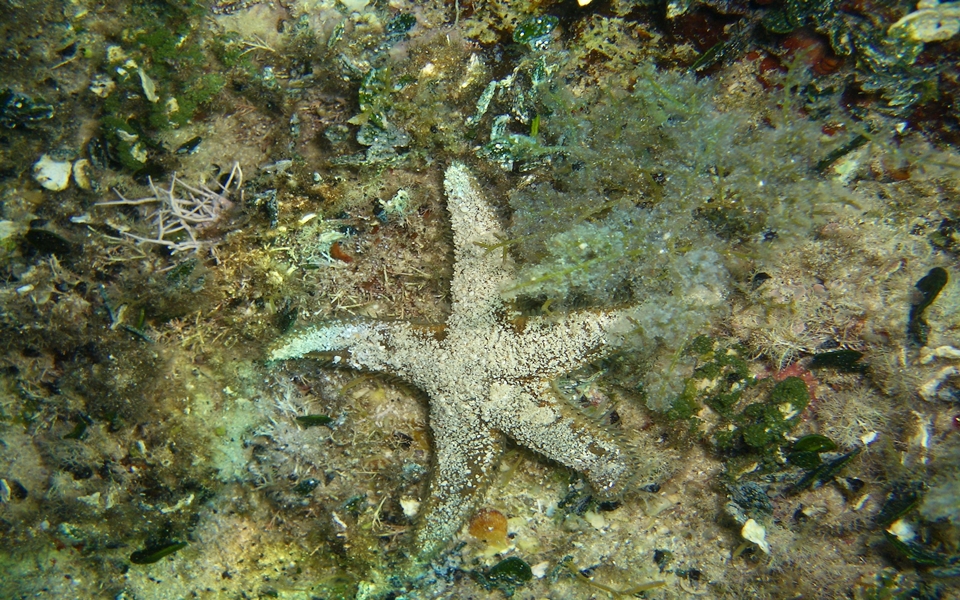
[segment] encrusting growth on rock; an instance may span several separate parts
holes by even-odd
[[[501,254],[484,249],[497,243],[501,227],[492,210],[479,192],[477,182],[464,165],[455,162],[446,172],[445,185],[455,244],[452,311],[442,332],[404,322],[360,320],[325,323],[287,339],[269,354],[272,361],[298,358],[312,352],[333,353],[335,362],[355,369],[388,373],[410,382],[428,394],[430,423],[435,439],[435,464],[429,493],[416,534],[416,553],[424,561],[438,554],[454,536],[478,504],[501,457],[505,435],[547,457],[584,474],[600,496],[620,493],[634,473],[634,461],[615,435],[553,395],[549,381],[616,346],[621,334],[632,327],[626,311],[582,312],[556,317],[539,317],[528,320],[521,332],[503,322],[504,308],[500,290],[512,281],[515,269]]]

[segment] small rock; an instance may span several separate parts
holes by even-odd
[[[33,171],[34,179],[43,187],[52,191],[60,191],[64,190],[68,187],[72,169],[72,163],[69,161],[59,161],[54,159],[45,153],[33,166]]]
[[[409,518],[416,516],[419,512],[420,506],[420,502],[412,498],[405,497],[400,499],[400,503],[405,516]]]

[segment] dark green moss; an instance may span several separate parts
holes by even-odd
[[[824,452],[831,452],[837,450],[837,445],[831,440],[824,436],[816,434],[811,434],[802,437],[793,443],[789,449],[787,455],[787,459],[790,464],[805,469],[815,469],[822,463],[820,454]]]
[[[699,411],[701,406],[696,399],[696,391],[694,382],[691,381],[686,384],[685,391],[676,397],[666,413],[667,418],[673,421],[691,419]]]
[[[736,451],[742,446],[746,449],[768,457],[785,442],[785,437],[797,423],[810,398],[805,382],[798,377],[789,377],[775,385],[765,400],[748,404],[737,414],[735,410],[736,401],[731,401],[730,397],[724,399],[725,404],[718,405],[715,398],[710,406],[716,406],[719,413],[729,419],[729,423],[733,428],[721,426],[716,429],[715,440],[718,449],[725,451]]]
[[[686,349],[686,353],[691,356],[696,356],[705,357],[714,351],[717,345],[716,341],[711,337],[704,335],[699,335],[692,341],[688,345]]]

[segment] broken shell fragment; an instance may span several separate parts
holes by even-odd
[[[64,190],[68,187],[72,169],[72,165],[70,161],[57,161],[47,154],[43,154],[33,167],[33,175],[35,180],[43,187],[52,191],[60,191]]]

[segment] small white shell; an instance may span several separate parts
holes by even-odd
[[[35,180],[43,187],[52,191],[60,191],[64,190],[68,187],[73,165],[68,161],[59,161],[55,160],[47,154],[43,154],[33,167],[33,175]]]
[[[748,519],[744,524],[741,533],[742,537],[748,541],[752,542],[758,546],[765,554],[770,554],[770,547],[765,538],[766,531],[764,527],[753,519]]]
[[[87,190],[92,190],[91,180],[90,182],[91,164],[88,159],[80,159],[73,164],[73,177],[75,182],[80,189]]]

